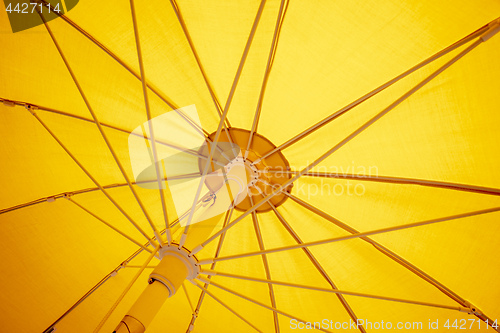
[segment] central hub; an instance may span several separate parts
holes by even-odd
[[[256,186],[260,178],[261,172],[250,160],[239,156],[227,164],[227,171],[229,172],[232,168],[235,165],[239,165],[244,164],[247,175],[247,181],[248,179],[247,187],[250,189]]]
[[[160,262],[149,276],[149,280],[150,284],[156,281],[161,283],[168,289],[170,297],[174,295],[185,279],[191,280],[197,277],[200,271],[196,257],[190,254],[188,250],[175,244],[164,246],[160,249],[159,253],[161,260]]]
[[[254,133],[251,142],[249,149],[247,150],[251,132],[247,130],[236,128],[230,128],[226,130],[223,129],[221,133],[217,144],[218,150],[214,152],[215,170],[222,168],[221,164],[225,164],[225,167],[228,173],[232,167],[244,165],[246,170],[248,192],[247,197],[238,203],[235,208],[241,211],[246,211],[254,204],[258,203],[265,197],[270,194],[291,178],[291,174],[279,171],[290,171],[289,163],[279,150],[263,159],[260,158],[277,147],[260,134]],[[273,196],[269,201],[276,207],[280,205],[288,198],[285,193],[280,193]],[[257,212],[265,212],[273,209],[267,202],[256,209]],[[206,164],[206,159],[198,159],[199,169],[202,173]],[[209,152],[207,146],[203,146],[199,153],[208,156]],[[212,141],[216,138],[214,132],[207,137]],[[284,191],[290,192],[293,185],[291,183]],[[258,160],[258,164],[253,162]]]

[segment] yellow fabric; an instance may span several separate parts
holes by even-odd
[[[75,201],[144,245],[147,241],[104,195],[29,112],[20,106],[10,107],[0,104],[0,258],[0,332],[43,332],[91,288],[139,248],[63,197],[62,193],[93,189],[73,196]],[[500,3],[494,0],[416,1],[289,1],[264,99],[257,132],[278,146],[356,99],[500,16]],[[500,35],[496,36],[479,46],[314,169],[318,171],[400,177],[500,188],[499,165]],[[101,185],[115,185],[107,191],[151,238],[153,231],[127,185],[44,25],[12,34],[7,15],[0,4],[0,99],[35,104],[67,115],[38,110],[37,114]],[[432,276],[494,319],[500,319],[498,247],[499,212],[373,236],[376,240]],[[291,193],[361,232],[500,206],[500,196],[413,185],[351,180],[301,177]],[[203,127],[209,134],[217,130],[220,117],[170,1],[135,1],[152,117],[195,103]],[[147,120],[140,80],[60,17],[48,23],[129,177],[133,179],[127,143],[128,133]],[[178,0],[178,6],[218,101],[224,109],[260,1]],[[358,239],[311,247],[311,252],[339,289],[455,306],[456,302],[362,240]],[[282,151],[294,171],[305,167],[472,43],[467,44],[423,68],[319,130]],[[66,16],[113,53],[137,75],[139,68],[129,1],[82,0]],[[251,130],[280,4],[278,0],[267,0],[227,116],[232,126]],[[58,332],[92,332],[135,274],[136,267],[123,268],[55,326]],[[306,321],[349,321],[350,317],[336,295],[275,285],[276,308]],[[456,311],[349,296],[344,297],[357,317],[373,321],[439,321],[478,318]],[[302,249],[267,254],[271,279],[327,288],[331,287]],[[202,291],[186,281],[185,285],[191,304],[182,289],[165,303],[146,332],[186,332]],[[289,199],[277,209],[303,242],[343,236],[348,233]],[[206,294],[194,327],[194,332],[251,332],[255,330]],[[273,312],[210,285],[211,292],[263,332],[275,332]],[[223,256],[260,250],[251,215],[246,217],[228,231],[219,255]],[[265,249],[297,244],[273,211],[257,214]],[[265,279],[266,271],[261,256],[218,262],[214,270]],[[213,280],[269,306],[271,302],[267,284],[216,276]],[[109,318],[102,331],[111,333],[143,290],[150,272],[149,267]],[[159,192],[134,186],[157,229],[165,227]],[[199,259],[215,257],[218,238],[197,254]],[[294,332],[287,317],[278,315],[280,332]],[[364,194],[333,193],[335,189],[358,186]],[[149,254],[144,251],[128,264],[141,266]],[[171,221],[182,212],[175,212],[170,199],[167,204]],[[178,241],[184,229],[175,227],[173,233]],[[221,229],[224,218],[219,218],[212,234]],[[443,326],[432,332],[448,332]],[[232,221],[243,213],[234,211]],[[56,195],[55,203],[44,200]],[[24,208],[9,209],[32,202]]]

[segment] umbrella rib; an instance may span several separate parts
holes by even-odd
[[[205,137],[204,138],[205,142],[210,143],[214,142],[208,137],[208,132],[206,131],[198,124],[187,115],[181,110],[176,108],[175,112],[176,112],[181,116],[188,121],[191,127],[192,127],[200,134]],[[226,158],[227,162],[231,160],[231,158],[225,154],[223,150],[218,146],[214,147],[220,152],[222,156]],[[226,133],[226,134],[230,142],[232,143],[231,139],[227,132]]]
[[[309,290],[338,294],[336,295],[345,295],[369,298],[402,303],[418,305],[437,308],[466,312],[470,311],[470,308],[425,302],[384,296],[356,292],[343,290],[318,287],[308,285],[304,285],[287,282],[270,280],[271,279],[261,279],[247,276],[243,276],[234,274],[209,270],[203,270],[201,274],[216,276],[217,275],[232,278],[245,280],[249,281],[265,283],[278,285]]]
[[[328,274],[319,262],[308,248],[303,248],[304,252],[313,265],[327,282],[334,290],[338,290],[336,285]],[[280,213],[271,201],[268,202],[276,216],[283,226],[294,239],[298,244],[304,244],[302,240]],[[337,296],[342,305],[353,321],[358,322],[358,318],[349,304],[342,294],[338,293],[337,292]],[[363,325],[359,325],[358,328],[362,333],[367,333]]]
[[[386,247],[369,237],[359,237],[363,240],[374,246],[377,250],[404,267],[428,283],[435,287],[444,294],[465,308],[470,306],[468,302],[450,289],[414,265]],[[359,231],[338,220],[332,216],[291,194],[285,193],[293,200],[300,205],[321,217],[322,217],[351,234],[357,234]],[[484,314],[474,313],[478,318],[488,323],[494,322],[489,317]]]
[[[276,308],[267,305],[256,300],[246,296],[236,291],[232,290],[217,283],[212,280],[208,280],[202,277],[198,277],[195,279],[201,282],[207,283],[234,295],[253,303],[260,306],[277,313],[289,318],[297,320],[299,322],[306,323],[307,321],[298,318],[294,316]],[[320,327],[319,326],[318,330],[328,333],[331,333],[331,331],[326,330]]]
[[[197,318],[202,305],[204,299],[205,291],[202,291],[198,300],[198,302],[189,325],[187,332],[190,332],[194,327],[195,321]],[[220,237],[217,246],[215,254],[215,257],[219,257],[222,247],[226,234],[227,233],[223,233]],[[226,226],[229,221],[234,210],[235,205],[233,203],[233,205],[230,210],[226,213],[225,219],[222,227]],[[216,263],[211,264],[211,269],[215,268]],[[205,284],[204,288],[208,288],[208,284]],[[210,277],[207,278],[210,279]]]
[[[275,189],[262,200],[250,208],[238,218],[230,223],[225,229],[231,228],[233,226],[259,207],[269,201],[273,197],[302,176],[350,141],[389,112],[415,93],[433,79],[483,42],[483,41],[480,37],[479,39],[442,66],[386,108],[372,118],[336,145],[298,173],[292,178],[283,183],[280,187]],[[220,230],[211,237],[197,247],[193,249],[192,253],[195,254],[214,239],[224,230]]]
[[[113,276],[118,273],[118,271],[125,267],[125,264],[133,259],[143,251],[142,247],[137,250],[130,256],[113,270],[109,273],[103,278],[86,293],[74,304],[64,313],[46,329],[42,333],[48,333],[53,332],[52,329],[63,319],[86,299],[101,286],[106,282]],[[150,243],[147,243],[143,246],[146,246]]]
[[[261,251],[265,249],[260,227],[256,212],[254,210],[252,213],[252,219],[256,236],[258,241],[259,247]],[[271,275],[268,261],[267,257],[264,253],[261,257],[265,269],[266,279],[271,280]],[[274,288],[272,284],[268,284],[271,305],[273,308],[277,307],[275,294],[274,292]],[[273,316],[275,329],[275,333],[279,333],[280,331],[278,316],[276,312],[273,312]],[[253,201],[252,196],[249,196],[250,202],[253,206]]]
[[[252,142],[254,134],[257,130],[258,124],[260,118],[263,101],[268,81],[274,60],[277,49],[278,42],[281,30],[289,3],[289,0],[281,0],[278,16],[275,27],[273,37],[269,54],[266,66],[263,80],[255,113],[252,126],[247,144],[244,158],[246,159],[248,155]]]
[[[135,227],[150,243],[151,245],[155,246],[155,244],[152,240],[146,233],[130,216],[109,194],[100,184],[80,162],[59,139],[48,127],[41,119],[36,113],[35,111],[30,108],[28,109],[32,114],[45,129],[53,138],[59,145],[73,160],[80,168],[94,183],[99,189],[113,204]],[[25,206],[21,207],[18,206],[13,209],[9,210],[9,211],[33,205],[29,203]],[[35,203],[40,203],[39,201]],[[1,212],[4,213],[4,211]]]
[[[92,192],[100,190],[99,186],[94,188],[89,188],[77,190],[69,192],[65,192],[42,198],[25,203],[17,205],[0,210],[0,215],[6,213],[23,208],[29,207],[33,205],[49,201],[49,200],[54,199],[64,198],[66,196],[71,195],[69,196]],[[196,173],[192,174],[173,176],[164,179],[167,180],[186,179],[199,177],[200,175]],[[119,183],[117,184],[113,184],[102,186],[102,188],[107,189],[117,188],[122,187],[128,186],[128,183]],[[132,182],[133,185],[144,184],[156,182],[156,180],[148,180],[146,181]]]
[[[157,181],[162,207],[163,214],[166,228],[167,244],[170,245],[172,241],[172,236],[167,211],[165,195],[162,186],[163,185],[158,164],[158,155],[153,125],[151,121],[151,112],[146,82],[146,77],[139,33],[134,0],[130,0],[130,5],[134,31],[135,41],[140,70],[140,76],[148,122],[149,132],[151,139],[147,138],[151,143],[153,154]],[[151,225],[157,235],[158,231],[152,222]]]
[[[295,136],[279,146],[271,150],[253,162],[255,164],[271,155],[288,147],[324,126],[362,103],[404,78],[423,67],[449,53],[476,38],[488,30],[489,25],[485,25],[471,34],[440,51],[406,71],[389,81],[378,87],[351,103],[344,107]]]
[[[465,300],[440,283],[412,264],[379,243],[369,237],[361,237],[359,238],[369,243],[386,255],[425,280],[426,282],[430,283],[452,299],[463,305]],[[290,194],[289,197],[294,201],[305,208],[319,216],[329,221],[344,230],[352,234],[359,234],[359,231],[338,220],[332,216],[295,196]]]
[[[363,240],[374,246],[378,250],[412,272],[437,288],[446,295],[463,306],[465,306],[465,300],[445,286],[406,260],[395,253],[369,237],[359,237]],[[305,208],[319,216],[329,221],[344,230],[352,234],[358,234],[359,231],[338,220],[332,216],[295,196],[290,194],[289,197],[294,201]]]
[[[75,200],[68,196],[67,199],[81,209],[101,222],[105,225],[129,240],[136,245],[147,251],[151,253],[153,251],[148,248],[140,243],[136,240],[111,224],[107,222],[103,219],[92,212],[79,203],[75,201]]]
[[[213,143],[213,140],[209,138],[209,133],[205,130],[190,117],[184,113],[181,109],[176,109],[175,112],[185,119],[192,128],[204,137],[205,142],[209,143]],[[217,144],[215,147],[227,161],[231,161],[231,158],[225,154],[225,153]],[[227,133],[227,129],[224,125],[224,129],[226,130],[226,135],[230,143],[231,142],[232,144],[231,136]],[[221,165],[226,165],[221,163],[217,161],[213,161],[210,163],[215,163]],[[208,157],[203,159],[208,160]]]
[[[86,298],[91,294],[107,280],[107,277],[114,272],[118,272],[122,268],[126,267],[135,268],[140,268],[141,266],[126,265],[126,263],[133,259],[140,253],[144,250],[150,252],[152,251],[147,248],[148,244],[151,245],[151,241],[143,245],[140,245],[140,249],[138,250],[127,259],[120,264],[116,269],[105,277],[78,301],[66,312],[59,318],[48,328],[44,332],[48,331],[61,320],[70,312],[75,308]],[[175,220],[170,226],[171,228],[175,226],[182,218],[182,217]],[[153,268],[156,266],[148,266],[145,268]],[[162,234],[167,230],[165,229],[159,233]],[[66,194],[65,197],[69,199],[71,197]],[[214,266],[216,265],[212,265],[212,270]],[[188,213],[186,211],[184,215]]]
[[[229,260],[258,255],[278,252],[292,250],[307,247],[332,243],[347,240],[385,233],[427,225],[448,221],[474,216],[486,214],[500,211],[500,206],[488,209],[474,211],[456,215],[448,216],[440,218],[401,225],[385,228],[377,229],[365,232],[351,234],[351,235],[344,236],[326,239],[294,245],[274,248],[263,251],[258,251],[209,259],[203,259],[199,261],[199,265],[203,265],[219,261]]]
[[[251,29],[236,73],[225,105],[223,114],[222,115],[213,141],[212,146],[216,147],[226,118],[240,77],[251,45],[258,25],[263,11],[266,0],[261,0],[260,4]],[[194,207],[199,197],[206,175],[213,159],[215,149],[210,149],[209,154],[208,161],[205,166],[202,177],[200,180],[192,206],[192,210],[189,217],[179,244],[182,246],[186,239],[188,230],[192,220],[194,212]]]
[[[499,189],[482,187],[462,184],[440,182],[416,179],[397,177],[390,177],[380,176],[374,177],[363,175],[354,175],[341,174],[337,175],[332,175],[332,178],[343,178],[365,181],[376,181],[392,183],[407,184],[412,184],[426,186],[447,188],[455,190],[461,190],[485,194],[498,195]],[[45,202],[49,199],[57,199],[62,198],[66,195],[78,195],[100,190],[100,187],[95,187],[61,193],[41,198],[28,202],[10,207],[0,210],[0,215],[6,213],[41,203]],[[202,174],[196,173],[180,175],[165,178],[165,180],[171,180],[193,178],[199,177]],[[127,186],[127,183],[119,183],[101,186],[105,189],[116,188]],[[133,185],[156,182],[156,180],[148,180],[144,181],[132,182]],[[307,173],[303,176],[318,176],[318,173]],[[267,172],[275,172],[275,170],[268,169]],[[289,194],[288,192],[284,192],[282,193]]]
[[[141,76],[137,73],[122,60],[91,35],[68,18],[63,14],[61,14],[53,9],[50,4],[44,0],[37,0],[49,8],[57,15],[83,35],[107,54],[138,79],[142,81]],[[172,101],[163,96],[157,89],[146,83],[147,88],[150,90],[173,110],[178,111],[179,107]],[[191,127],[197,129],[196,125],[188,116],[178,112]],[[201,128],[206,141],[212,142],[208,137],[208,132]]]
[[[13,106],[30,107],[34,108],[38,110],[44,111],[72,118],[82,121],[93,123],[95,123],[95,121],[91,119],[76,115],[75,115],[58,110],[30,103],[5,99],[0,97],[0,102]],[[207,160],[208,157],[199,153],[195,150],[182,147],[175,145],[169,142],[162,141],[157,139],[155,143],[172,148],[191,155],[196,156],[201,159]],[[108,128],[131,135],[143,137],[143,135],[124,129],[120,128],[119,127],[101,122],[101,126]],[[217,161],[212,162],[221,166],[226,166],[222,163]]]
[[[191,309],[192,313],[194,313],[194,309],[190,298],[187,292],[187,290],[184,284],[184,281],[181,285],[187,300]]]
[[[202,287],[201,285],[196,282],[193,282],[196,286],[202,290],[202,292],[207,294],[213,298],[216,301],[223,306],[228,310],[254,329],[259,332],[263,332],[260,330],[241,315],[217,297],[212,293],[205,288],[207,287]]]
[[[464,184],[438,181],[403,177],[398,177],[382,176],[376,175],[376,176],[361,174],[330,173],[320,172],[307,172],[303,176],[311,177],[330,178],[377,182],[386,183],[410,185],[416,185],[454,190],[460,191],[471,192],[490,195],[500,196],[500,189]],[[297,171],[277,170],[271,170],[269,169],[265,171],[280,174],[297,174]]]
[[[172,227],[178,224],[184,219],[186,218],[191,210],[191,208],[186,211],[175,221],[169,226]],[[202,202],[204,196],[201,198],[200,198],[196,204],[198,205],[199,204]],[[211,192],[208,192],[204,195],[207,195]],[[195,210],[196,210],[200,207],[196,208],[195,206]]]
[[[96,290],[102,285],[111,277],[115,275],[120,270],[126,267],[129,268],[140,268],[143,266],[128,265],[128,263],[140,254],[150,243],[146,243],[137,250],[130,256],[125,260],[111,272],[102,279],[83,296],[61,316],[46,329],[43,333],[50,333],[52,328],[58,323],[66,316],[78,306]],[[172,223],[170,227],[173,227],[178,221],[178,219]],[[145,269],[146,268],[154,268],[157,266],[152,266],[146,265]],[[165,229],[159,233],[163,234],[167,230]]]
[[[93,118],[101,135],[114,159],[137,202],[153,230],[156,237],[160,244],[163,244],[162,238],[159,235],[157,229],[137,193],[133,187],[128,177],[124,168],[112,146],[99,121],[85,94],[72,69],[53,33],[42,14],[42,13],[37,10],[50,36],[73,81]]]
[[[26,208],[45,202],[47,202],[49,198],[57,198],[54,196],[52,197],[42,198],[31,201],[13,206],[0,210],[0,215],[24,208]],[[65,194],[60,194],[56,197],[58,198],[62,198]],[[100,188],[96,188],[97,191]]]
[[[109,310],[101,321],[95,329],[93,333],[98,333],[114,311],[129,291],[140,276],[144,271],[152,259],[153,259],[160,248],[158,245],[150,255],[126,287],[113,305]]]
[[[36,0],[52,10],[50,11],[55,14],[67,23],[73,28],[80,33],[104,52],[113,59],[131,74],[141,81],[140,75],[137,73],[128,65],[114,53],[100,42],[94,37],[89,33],[79,26],[65,15],[60,13],[53,8],[50,3],[45,0]],[[150,84],[146,84],[148,88],[173,110],[178,109],[178,107],[175,103],[164,96],[154,87]]]
[[[202,75],[208,90],[215,105],[217,111],[220,117],[222,117],[222,108],[208,77],[203,66],[200,58],[197,52],[192,39],[190,35],[181,12],[176,0],[170,0],[171,4],[188,43]],[[224,128],[227,130],[226,127],[231,127],[231,125],[228,118],[226,116]]]
[[[89,33],[79,26],[65,15],[60,13],[53,8],[50,3],[45,0],[35,0],[41,3],[50,9],[50,10],[76,30],[98,47],[130,73],[134,76],[139,80],[141,80],[141,76],[137,73],[121,59],[114,53],[105,46]],[[173,110],[175,110],[179,108],[175,103],[167,98],[160,93],[158,89],[147,83],[147,88],[150,90],[159,98]],[[182,116],[190,125],[189,118]],[[205,130],[204,133],[206,137],[208,134]]]
[[[64,15],[54,11],[56,14],[87,38],[111,57],[116,61],[134,76],[138,79],[142,81],[141,75],[137,73],[122,60],[116,55],[101,43],[95,39],[95,38]],[[155,88],[146,82],[146,87],[150,90],[165,103],[172,109],[177,111],[179,108],[174,102],[165,97]],[[179,113],[184,119],[188,124],[196,129],[198,127],[189,116]],[[206,140],[211,141],[208,137],[208,133],[204,129],[200,128],[204,135]],[[45,5],[52,8],[51,5],[44,0],[39,0]],[[217,99],[218,108],[220,108],[220,105]],[[230,127],[229,120],[226,121]],[[228,135],[228,138],[231,142],[231,139]]]

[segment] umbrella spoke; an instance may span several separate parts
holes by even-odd
[[[172,6],[180,24],[197,64],[203,78],[211,96],[218,114],[221,119],[222,117],[222,108],[218,99],[215,93],[208,77],[204,69],[200,59],[190,35],[177,3],[176,0],[169,0]],[[227,130],[227,127],[232,127],[227,116],[225,117],[224,124],[224,128],[227,137],[230,143],[232,143],[231,138]]]
[[[130,256],[119,265],[102,279],[83,296],[61,316],[46,329],[43,333],[49,333],[53,327],[78,306],[96,290],[102,285],[109,280],[109,278],[116,275],[118,271],[124,268],[142,268],[142,266],[128,265],[128,263],[136,257],[150,244],[146,243],[137,250]],[[172,228],[179,220],[175,220],[171,225]],[[157,266],[152,266],[146,265],[145,268],[154,268]],[[160,233],[162,234],[167,230],[165,229]],[[212,269],[216,265],[212,265]],[[148,252],[152,252],[149,249]]]
[[[264,283],[284,286],[303,289],[332,293],[339,295],[345,295],[363,297],[388,301],[404,303],[424,306],[438,308],[461,311],[464,312],[472,312],[470,308],[432,303],[391,297],[348,291],[336,289],[324,288],[306,285],[297,284],[288,282],[276,281],[268,279],[262,279],[251,277],[209,270],[204,270],[200,273],[213,276],[217,275],[232,278]]]
[[[435,54],[396,77],[373,90],[358,99],[350,104],[344,107],[317,123],[265,154],[261,157],[253,162],[254,164],[258,163],[269,156],[290,146],[344,114],[387,88],[421,68],[438,59],[476,38],[488,30],[489,26],[485,25],[471,34]]]
[[[273,197],[278,194],[289,185],[323,161],[373,124],[404,101],[453,64],[483,42],[482,38],[479,39],[442,66],[410,90],[405,94],[353,132],[347,137],[306,167],[292,178],[283,183],[280,187],[275,189],[272,193],[268,195],[258,203],[254,205],[238,218],[229,224],[226,229],[230,228],[240,221],[245,217],[262,205],[266,203]],[[214,235],[192,251],[192,252],[196,253],[218,236],[218,232]]]
[[[86,299],[101,286],[111,278],[117,274],[119,270],[127,266],[126,263],[132,260],[143,251],[142,247],[136,251],[112,271],[103,278],[86,293],[74,304],[64,313],[45,330],[44,329],[43,333],[48,333],[53,332],[52,329],[63,319]],[[148,242],[144,246],[148,246]]]
[[[192,313],[194,313],[194,309],[190,298],[188,294],[187,290],[184,284],[184,283],[183,281],[182,285],[181,285],[187,300],[191,309]]]
[[[188,121],[189,125],[197,132],[204,137],[206,143],[213,143],[213,142],[208,136],[208,132],[206,131],[190,117],[184,113],[181,109],[176,109],[175,112],[179,114],[181,116]],[[215,147],[227,161],[231,161],[231,159],[217,144]],[[224,124],[224,128],[226,131],[226,135],[231,143],[232,143],[232,141],[229,135],[225,126]],[[214,161],[211,162],[214,163]]]
[[[180,223],[181,221],[187,217],[191,210],[191,208],[186,211],[170,225],[170,229],[171,228],[176,225]],[[203,199],[202,199],[204,196],[202,198],[198,200],[197,205],[201,203]],[[198,208],[200,207],[195,207],[195,212]],[[211,192],[208,192],[204,195],[207,195]]]
[[[260,227],[255,210],[252,214],[252,219],[255,231],[259,246],[260,251],[265,250]],[[264,254],[261,256],[264,267],[266,275],[266,279],[271,280],[271,277],[269,265],[267,258],[268,257]],[[269,291],[271,304],[272,307],[275,308],[277,307],[274,289],[272,284],[268,284]],[[273,312],[274,323],[275,327],[275,331],[276,333],[280,332],[278,316],[276,312]],[[253,201],[251,196],[249,196],[250,201],[253,206]]]
[[[308,248],[303,248],[304,252],[313,265],[328,283],[335,290],[339,290],[335,284],[331,278],[319,262]],[[279,212],[270,200],[268,203],[271,207],[277,218],[292,237],[299,244],[304,244],[298,235]],[[358,318],[351,307],[345,299],[342,294],[338,293],[337,292],[337,296],[342,305],[349,315],[353,321],[357,322]],[[366,331],[362,325],[359,325],[358,328],[361,332],[366,333]],[[268,281],[270,278],[268,276]]]
[[[241,298],[258,305],[272,311],[287,317],[291,319],[295,319],[299,322],[306,323],[307,321],[298,318],[292,315],[273,307],[267,305],[256,300],[246,296],[236,291],[232,290],[217,283],[212,280],[208,281],[209,280],[199,277],[195,279],[199,280],[197,281],[208,283],[225,291]],[[315,329],[328,333],[332,332],[319,327]]]
[[[445,286],[406,260],[395,253],[369,237],[361,237],[359,238],[373,245],[378,250],[412,272],[437,288],[446,295],[455,301],[462,305],[465,305],[465,300]],[[324,212],[319,209],[295,196],[290,194],[289,197],[294,201],[305,208],[319,216],[331,222],[342,229],[352,234],[359,234],[359,231],[338,220],[332,216]]]
[[[180,109],[176,109],[175,112],[185,119],[192,128],[202,136],[204,137],[205,142],[209,144],[209,147],[216,149],[228,162],[233,159],[227,155],[217,144],[213,145],[214,141],[210,138],[208,132],[202,128],[199,124],[186,114]],[[227,130],[224,124],[224,128],[227,138],[232,145],[232,140],[230,135]],[[207,163],[213,163],[217,164],[221,166],[225,166],[226,164],[216,161],[212,160]],[[199,156],[205,160],[208,160],[208,156],[198,153]]]
[[[386,247],[369,237],[361,237],[359,238],[371,244],[379,251],[385,255],[421,278],[435,287],[447,296],[459,304],[464,307],[470,307],[470,303],[468,301],[461,297],[446,286],[429,275],[425,272]],[[286,193],[290,198],[310,211],[322,217],[348,232],[352,234],[357,234],[359,231],[338,220],[332,216],[326,213],[293,195]],[[484,314],[474,313],[478,318],[488,323],[494,322],[489,317]]]
[[[89,33],[75,23],[63,14],[61,14],[51,6],[51,4],[44,0],[36,0],[49,8],[51,12],[55,13],[57,15],[67,23],[108,55],[139,80],[141,80],[141,76],[137,73],[121,59]],[[157,89],[146,82],[146,87],[150,90],[159,98],[173,110],[177,110],[179,106],[171,100],[164,96]],[[183,114],[179,114],[184,118],[184,120],[193,126],[192,121],[189,117]],[[209,134],[202,129],[206,140],[210,140],[205,137]]]
[[[183,112],[180,108],[178,108],[174,110],[174,111],[187,121],[187,122],[194,130],[200,134],[206,136],[204,137],[208,136],[209,133],[205,130],[195,121],[188,115]],[[209,140],[208,138],[205,139]]]
[[[266,66],[263,80],[259,96],[257,107],[255,113],[253,122],[246,149],[245,160],[248,156],[254,134],[257,130],[259,120],[261,112],[264,96],[271,70],[274,60],[277,48],[279,37],[286,13],[289,4],[289,0],[282,0],[281,2],[277,20],[276,23],[270,50]]]
[[[33,206],[41,203],[46,202],[50,199],[51,200],[57,198],[55,197],[46,197],[48,198],[43,198],[35,200],[21,204],[13,206],[0,210],[0,215],[3,214],[11,212],[16,210]],[[61,194],[57,197],[62,198],[64,194]]]
[[[196,286],[202,290],[202,292],[207,294],[212,297],[212,298],[231,312],[246,323],[257,331],[262,333],[262,331],[252,324],[242,316],[239,314],[225,303],[222,301],[212,293],[205,288],[207,287],[202,287],[201,285],[196,282],[193,282]]]
[[[391,227],[358,233],[354,233],[350,235],[316,241],[294,245],[275,248],[262,251],[258,251],[234,255],[208,259],[203,259],[199,261],[199,265],[203,265],[219,261],[234,259],[258,255],[291,250],[313,246],[326,244],[373,235],[380,234],[427,225],[448,221],[474,216],[486,214],[500,211],[500,207],[497,207],[488,209],[476,211],[429,220]]]
[[[153,251],[148,248],[137,241],[133,238],[122,231],[115,227],[86,208],[82,205],[75,201],[75,200],[68,196],[67,199],[81,209],[101,222],[105,225],[121,235],[140,247],[145,250],[151,253]]]
[[[141,76],[137,73],[121,59],[115,54],[105,46],[101,43],[94,37],[63,14],[61,14],[52,7],[51,4],[44,0],[37,0],[41,3],[50,9],[50,11],[57,15],[72,27],[79,32],[108,55],[139,80],[141,80]],[[171,100],[164,96],[154,87],[147,83],[146,84],[147,88],[150,90],[159,98],[173,110],[177,110],[179,106]],[[181,114],[184,119],[188,123],[193,126],[192,121],[191,123],[190,118],[185,115]],[[203,130],[206,140],[207,132]]]
[[[157,229],[137,193],[133,187],[122,164],[118,158],[116,153],[102,127],[82,88],[77,79],[71,67],[53,33],[41,12],[37,10],[54,44],[69,73],[79,92],[86,105],[89,112],[90,112],[99,131],[115,161],[136,200],[153,230],[156,237],[161,245],[163,243],[162,239],[159,235]]]
[[[28,107],[28,109],[38,121],[45,129],[54,139],[59,145],[73,160],[80,168],[94,183],[101,191],[113,204],[136,228],[150,243],[151,245],[155,246],[155,243],[137,223],[130,216],[109,194],[100,184],[79,161],[68,149],[57,137],[47,126],[36,113],[32,108]],[[29,204],[23,207],[31,205]]]
[[[42,198],[32,201],[0,210],[0,215],[6,213],[19,209],[31,206],[37,204],[57,199],[62,198],[69,195],[70,196],[92,192],[100,190],[99,186],[94,188],[90,188],[61,193],[47,197]],[[188,179],[192,178],[196,178],[201,175],[197,173],[180,175],[165,178],[165,180]],[[113,184],[102,186],[103,189],[118,188],[128,186],[128,183],[120,183],[118,184]],[[156,182],[156,180],[144,180],[146,181],[132,182],[133,185],[142,184],[146,184]]]
[[[153,259],[160,248],[159,245],[150,255],[129,283],[113,305],[109,310],[101,321],[95,329],[93,333],[98,333],[109,318],[113,312],[129,291],[140,276],[144,271],[152,259]]]
[[[162,207],[165,224],[166,226],[167,244],[170,245],[172,238],[166,204],[166,200],[160,173],[158,162],[158,156],[153,125],[151,121],[151,113],[149,99],[147,90],[145,70],[141,47],[136,14],[134,0],[130,0],[131,14],[133,23],[135,40],[140,70],[140,77],[142,85],[145,105],[147,115],[149,130],[149,134],[151,135],[151,139],[146,139],[152,141],[151,145],[153,154],[156,176]],[[153,223],[151,223],[156,235],[158,231],[157,230]],[[160,240],[160,244],[162,243],[161,238],[157,236]]]
[[[265,5],[265,0],[261,0],[258,11],[255,18],[238,67],[235,77],[222,114],[213,142],[213,147],[216,147],[226,118],[240,77],[247,57],[259,22]],[[180,241],[180,247],[184,244],[193,216],[196,203],[200,195],[204,180],[207,174],[213,158],[215,149],[210,149],[209,154],[208,161],[205,165],[202,177],[200,180],[196,194],[192,205],[192,209]]]
[[[42,3],[44,5],[53,13],[70,25],[73,28],[80,33],[85,37],[91,42],[103,51],[125,69],[139,80],[142,80],[139,74],[109,49],[88,32],[79,26],[65,15],[60,13],[59,11],[55,10],[53,6],[45,0],[37,0],[36,2]],[[149,89],[166,104],[173,110],[177,109],[178,107],[173,101],[164,96],[154,87],[147,83],[148,90]]]
[[[413,185],[417,185],[462,191],[479,193],[483,194],[500,196],[500,189],[472,185],[438,181],[431,180],[410,178],[402,177],[376,176],[360,174],[353,174],[318,172],[309,172],[302,175],[309,177],[331,178],[355,180],[397,184]],[[297,171],[277,170],[270,169],[265,171],[280,174],[297,174]]]
[[[191,331],[194,327],[195,321],[198,316],[200,310],[204,299],[205,293],[205,291],[202,291],[198,300],[198,302],[196,308],[194,312],[188,329],[187,332]],[[222,247],[226,234],[227,233],[223,233],[220,237],[217,246],[215,254],[215,257],[219,257]],[[233,203],[233,205],[229,211],[227,211],[223,225],[224,228],[230,220],[232,214],[234,210],[235,205]],[[216,263],[211,264],[211,269],[215,268]],[[208,284],[204,284],[204,288],[208,288]],[[209,275],[208,279],[212,278]]]
[[[16,101],[5,99],[0,97],[0,102],[6,103],[10,103],[15,104],[11,106],[29,107],[34,108],[38,110],[45,111],[52,113],[76,119],[82,121],[88,122],[95,123],[95,121],[91,119],[76,115],[71,114],[66,112],[42,106],[31,103]],[[157,144],[175,149],[182,152],[195,156],[201,159],[207,160],[209,157],[202,154],[195,150],[179,146],[170,142],[167,142],[159,140],[154,140]],[[101,126],[108,128],[131,135],[143,137],[143,135],[124,129],[118,127],[113,125],[106,124],[101,122]],[[221,166],[225,166],[226,165],[218,161],[212,161],[214,163]]]

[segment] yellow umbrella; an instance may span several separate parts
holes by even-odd
[[[0,127],[1,131],[0,254],[2,258],[0,332],[171,332],[296,332],[301,330],[377,332],[381,329],[432,332],[466,329],[472,332],[499,331],[500,266],[497,257],[500,208],[499,145],[500,37],[500,5],[496,0],[466,1],[174,1],[5,1],[0,14]]]

